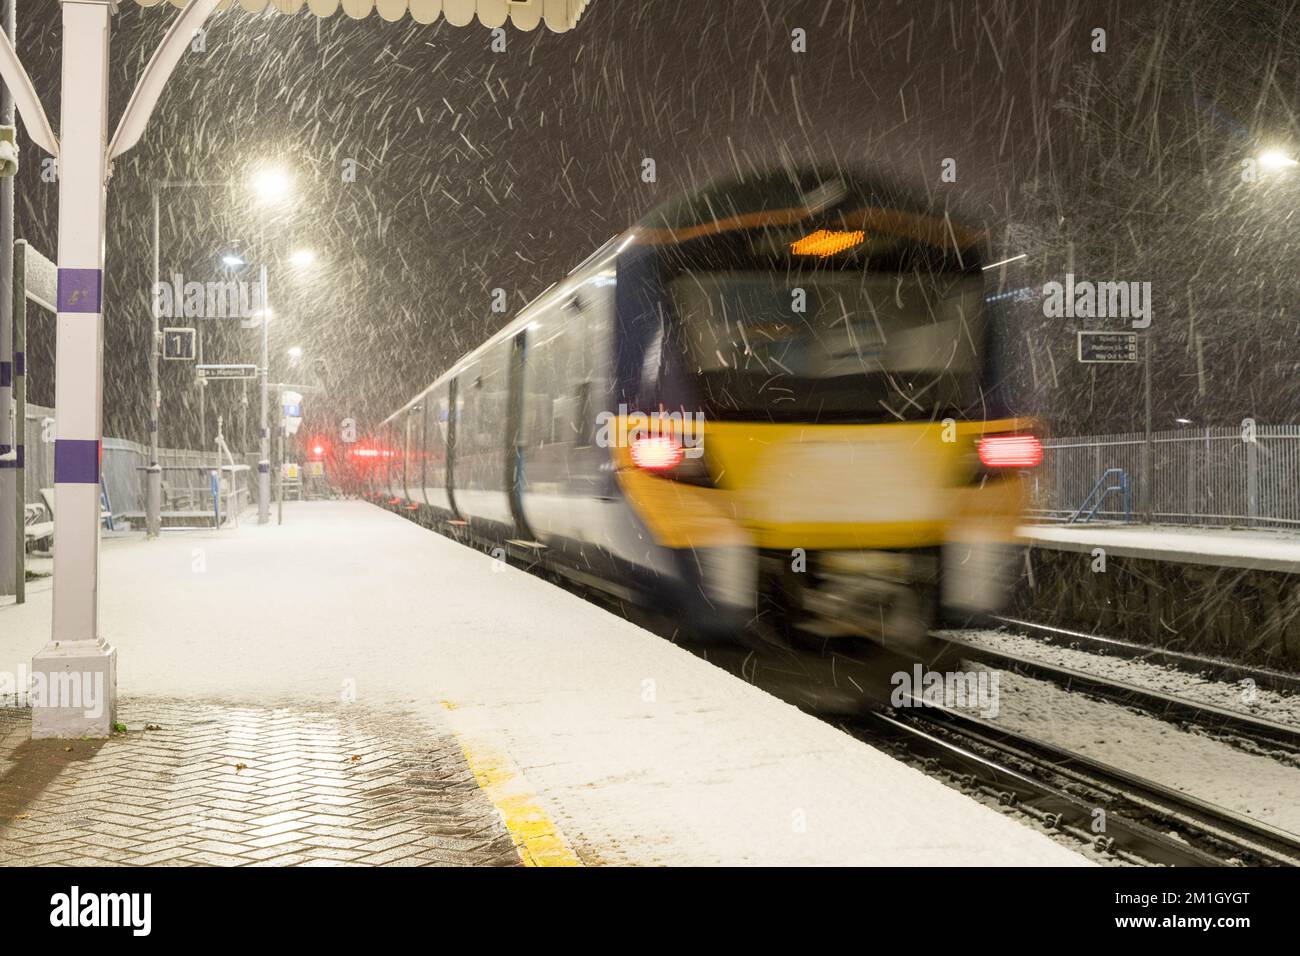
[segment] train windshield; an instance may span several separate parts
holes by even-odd
[[[978,274],[948,272],[920,273],[830,271],[788,276],[766,270],[679,274],[670,287],[688,372],[697,378],[707,416],[719,419],[790,421],[867,421],[927,420],[955,414],[979,401],[984,333],[983,283]]]

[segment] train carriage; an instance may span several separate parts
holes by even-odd
[[[684,616],[702,632],[732,633],[757,620],[786,630],[904,642],[918,640],[945,606],[973,613],[999,605],[1007,556],[1021,506],[1018,472],[1035,465],[1041,453],[1028,421],[1012,416],[1002,380],[1001,323],[986,294],[980,236],[949,215],[882,181],[838,170],[804,169],[720,182],[657,210],[600,249],[383,424],[399,473],[389,470],[388,492],[439,519],[464,522],[475,539],[521,549],[560,573]]]

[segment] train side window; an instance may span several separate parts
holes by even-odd
[[[588,379],[575,385],[573,430],[576,447],[591,447],[594,442],[595,426],[593,412],[591,406],[591,383]]]
[[[578,292],[566,304],[566,308],[572,313],[572,317],[568,320],[571,339],[575,352],[574,359],[584,378],[588,376],[587,327],[589,320],[587,312],[587,300]]]

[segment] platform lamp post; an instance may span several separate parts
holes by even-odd
[[[260,276],[263,298],[260,328],[261,338],[260,373],[260,436],[258,470],[258,524],[267,524],[270,519],[270,441],[269,418],[269,323],[272,316],[267,287],[267,268],[264,260],[260,268]]]
[[[107,137],[110,21],[116,5],[112,0],[62,0],[61,137],[56,137],[37,94],[8,37],[0,34],[0,76],[11,90],[31,141],[59,159],[57,282],[55,486],[55,548],[51,640],[33,657],[32,676],[39,693],[33,696],[32,737],[107,737],[116,719],[116,650],[98,635],[98,607],[103,325],[102,304],[107,180],[112,160],[138,143],[163,88],[198,27],[217,5],[218,0],[192,0],[174,21],[144,71],[111,140]]]
[[[268,285],[266,236],[264,228],[259,230],[258,255],[260,262],[260,281],[262,293],[260,377],[260,416],[258,476],[258,525],[267,524],[270,519],[271,488],[270,483],[269,358],[269,323],[273,316]],[[258,172],[251,181],[253,191],[264,204],[274,204],[287,198],[291,190],[289,178],[282,170],[270,166]]]

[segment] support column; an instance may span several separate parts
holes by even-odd
[[[159,383],[160,321],[158,294],[160,283],[159,196],[156,188],[153,194],[153,286],[151,290],[150,315],[150,387],[148,399],[149,455],[146,496],[146,537],[158,538],[161,527],[161,470],[159,462],[159,447],[160,387]]]
[[[258,524],[269,523],[270,493],[270,468],[268,386],[269,362],[269,323],[271,314],[267,284],[267,271],[264,262],[260,269],[260,276],[262,299],[261,335],[261,398],[260,421],[260,457],[258,465]],[[260,253],[265,257],[265,250],[261,248]]]
[[[16,447],[22,444],[23,421],[17,414],[13,390],[15,370],[13,315],[13,220],[14,176],[0,179],[0,596],[15,594],[17,589],[18,548],[23,539],[23,527],[17,516],[21,510],[21,503],[17,498],[17,475],[22,463]],[[12,126],[16,122],[13,93],[5,86],[0,91],[0,125]],[[4,0],[4,29],[12,42],[15,34],[14,0]]]
[[[25,580],[26,568],[24,504],[26,496],[25,452],[26,388],[25,354],[26,350],[26,311],[27,307],[25,273],[27,245],[14,245],[14,269],[16,278],[12,305],[14,329],[14,365],[13,394],[16,424],[16,467],[14,471],[16,482],[15,496],[16,502],[14,553],[17,559],[14,582],[16,603],[25,603]]]
[[[34,657],[32,737],[108,737],[116,715],[116,651],[97,634],[99,555],[103,321],[102,306],[105,227],[108,61],[111,8],[109,0],[62,0],[63,42],[57,296],[54,578],[52,640]]]

